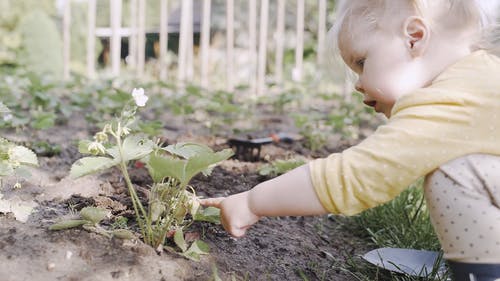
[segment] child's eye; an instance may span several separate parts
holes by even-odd
[[[361,58],[363,59],[359,59],[355,61],[356,66],[360,68],[361,69],[363,69],[365,61],[365,58]]]

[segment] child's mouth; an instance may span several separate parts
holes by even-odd
[[[367,100],[363,101],[364,104],[370,107],[375,108],[377,102],[373,100],[374,101],[365,101]]]

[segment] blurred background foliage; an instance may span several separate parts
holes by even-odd
[[[46,72],[57,77],[60,72],[62,60],[62,13],[64,0],[0,0],[0,67],[16,67],[30,65],[30,70],[37,72]],[[87,23],[87,0],[71,0],[71,72],[85,74]],[[316,52],[318,21],[318,1],[305,1],[304,67],[304,74],[317,75],[317,67],[315,57]],[[295,59],[294,50],[296,42],[296,15],[297,9],[295,1],[286,1],[286,22],[284,68],[286,79],[291,79],[291,74]],[[212,34],[222,35],[212,37],[212,48],[216,48],[223,53],[225,47],[224,38],[226,22],[226,0],[213,0],[211,11],[211,26]],[[235,48],[244,51],[248,44],[248,19],[249,1],[235,1]],[[277,1],[271,1],[269,8],[268,51],[268,72],[274,72],[275,47],[274,32],[276,25]],[[146,30],[150,33],[157,33],[159,29],[160,17],[160,0],[146,0]],[[108,27],[110,23],[110,0],[97,0],[96,27]],[[129,27],[131,22],[131,12],[130,5],[132,0],[122,0],[122,27]],[[169,1],[169,17],[170,25],[177,19],[182,1]],[[327,28],[333,21],[333,12],[334,1],[330,0],[328,4]],[[103,49],[102,40],[96,40],[96,55],[100,54]],[[202,0],[194,0],[195,9],[201,10]],[[214,64],[221,64],[218,57],[214,56]],[[153,47],[146,46],[147,52],[153,52]],[[174,43],[175,39],[169,41],[169,46]],[[257,14],[261,9],[257,4]],[[195,17],[194,21],[201,21]],[[237,54],[239,60],[241,55]]]
[[[23,30],[20,30],[20,25],[30,24],[28,18],[32,16],[30,12],[38,10],[42,11],[48,17],[55,23],[57,13],[54,0],[2,0],[0,3],[0,65],[18,65],[17,57],[23,46],[23,34]],[[44,18],[39,20],[45,24],[47,24],[47,19],[44,15]],[[41,28],[53,28],[46,25]],[[44,30],[37,30],[42,32]]]

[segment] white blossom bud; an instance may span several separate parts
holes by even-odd
[[[122,136],[126,136],[126,135],[130,134],[131,130],[127,127],[123,127],[121,133]]]
[[[97,142],[91,142],[88,147],[88,151],[92,154],[96,155],[105,154],[105,148],[101,143]]]
[[[94,137],[95,140],[100,143],[104,143],[108,141],[108,135],[106,133],[102,132],[98,132]]]
[[[135,102],[138,107],[144,107],[147,101],[148,101],[148,97],[144,94],[144,89],[142,88],[134,88],[132,92],[132,95]]]

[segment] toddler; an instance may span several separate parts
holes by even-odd
[[[263,216],[291,216],[318,215],[327,213],[353,215],[391,200],[421,176],[426,176],[425,194],[432,221],[455,280],[493,281],[500,278],[500,58],[495,55],[498,0],[354,0],[338,2],[338,16],[331,33],[344,63],[359,77],[354,88],[364,95],[364,103],[388,117],[388,122],[359,144],[323,159],[318,159],[278,177],[262,183],[248,191],[223,198],[203,199],[202,204],[220,208],[223,227],[233,236],[240,237]]]

